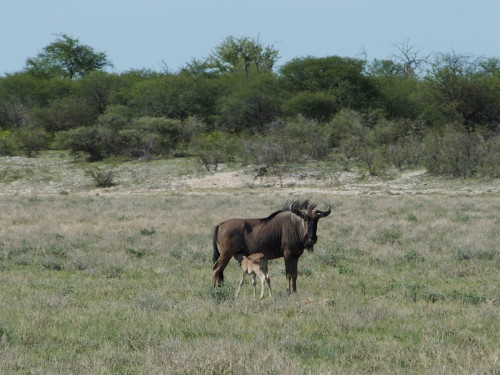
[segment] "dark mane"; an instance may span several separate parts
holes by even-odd
[[[265,218],[260,219],[263,221],[268,221],[272,219],[278,214],[284,211],[287,211],[283,209],[281,210],[279,210],[273,213],[267,217]]]

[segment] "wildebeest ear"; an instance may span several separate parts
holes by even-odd
[[[290,205],[290,211],[292,212],[303,219],[307,218],[306,217],[305,213],[298,209],[298,203],[297,201],[293,201]]]
[[[317,212],[318,216],[323,217],[327,217],[331,212],[332,206],[329,204],[327,204],[328,209],[327,211],[323,211],[317,210]]]

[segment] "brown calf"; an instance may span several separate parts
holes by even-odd
[[[267,282],[269,289],[269,296],[272,297],[270,278],[268,272],[268,259],[261,253],[254,253],[247,256],[243,255],[243,253],[238,253],[233,256],[238,260],[242,268],[242,275],[236,294],[238,296],[245,277],[247,274],[253,277],[252,283],[254,291],[254,298],[256,295],[256,276],[260,277],[261,283],[261,293],[260,298],[262,299],[264,296],[264,283]]]

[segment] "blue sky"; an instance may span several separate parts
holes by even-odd
[[[280,52],[279,66],[296,57],[311,56],[321,57],[332,55],[361,58],[364,51],[369,60],[387,58],[398,52],[395,46],[406,40],[424,54],[453,51],[474,56],[500,57],[500,0],[420,0],[416,1],[398,0],[252,0],[248,1],[230,0],[137,0],[2,0],[0,4],[0,74],[11,73],[22,70],[27,58],[36,56],[44,47],[56,39],[56,34],[65,33],[100,52],[105,52],[114,65],[112,71],[119,72],[142,68],[160,70],[166,65],[170,71],[175,71],[193,58],[204,59],[227,35],[257,37],[265,45],[273,44]]]

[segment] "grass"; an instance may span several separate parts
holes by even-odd
[[[413,193],[403,193],[396,181],[332,182],[328,165],[319,166],[319,189],[298,189],[300,197],[333,204],[333,214],[319,222],[316,252],[304,254],[299,262],[298,294],[287,296],[283,260],[270,261],[273,299],[255,300],[248,280],[238,299],[233,296],[241,273],[235,260],[228,265],[225,288],[210,287],[212,259],[211,237],[214,224],[231,217],[264,217],[295,197],[294,189],[266,186],[241,189],[187,189],[176,181],[187,173],[193,176],[202,174],[190,159],[113,164],[117,186],[96,192],[92,179],[85,176],[86,165],[69,161],[65,155],[43,155],[36,159],[0,158],[0,259],[0,374],[359,374],[365,373],[436,374],[499,374],[500,268],[500,198],[496,181],[432,179],[426,176],[410,181]]]
[[[135,195],[131,196],[29,195],[0,196],[0,365],[0,373],[17,374],[351,374],[368,373],[441,374],[498,374],[499,352],[500,291],[499,286],[500,201],[498,195],[467,196],[342,196],[312,195],[313,200],[333,202],[335,209],[331,216],[320,221],[318,231],[319,241],[314,254],[305,254],[299,262],[298,294],[287,297],[283,260],[271,261],[270,268],[275,298],[255,301],[248,282],[238,299],[233,298],[240,271],[236,262],[231,262],[226,273],[227,285],[220,289],[211,289],[211,230],[217,222],[233,216],[265,216],[291,197],[275,195],[258,195],[236,191],[232,194],[194,195]]]

